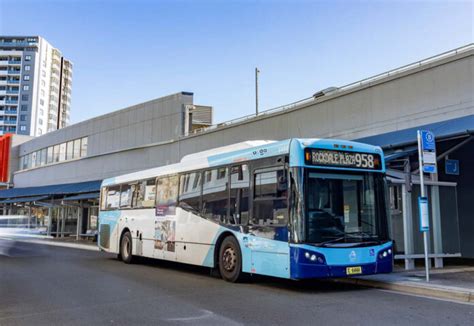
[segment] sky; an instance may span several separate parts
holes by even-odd
[[[343,85],[474,42],[474,1],[297,1],[257,1],[243,0],[213,1],[89,0],[0,0],[0,35],[41,35],[74,63],[71,112],[71,122],[74,123],[135,104],[182,91],[194,92],[194,104],[213,105],[215,123],[255,113],[255,67],[259,67],[259,93],[260,111],[306,98],[324,88]]]

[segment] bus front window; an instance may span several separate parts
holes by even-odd
[[[306,242],[321,245],[326,245],[340,243],[355,243],[381,241],[386,239],[385,222],[386,218],[383,175],[374,173],[357,173],[352,174],[342,173],[326,173],[319,170],[309,169],[306,175]]]

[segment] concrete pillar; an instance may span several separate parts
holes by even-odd
[[[48,224],[47,235],[50,236],[51,236],[52,220],[52,207],[49,207],[48,210]]]
[[[81,231],[82,229],[82,209],[82,204],[80,204],[80,205],[77,209],[77,225],[76,240],[79,240]]]
[[[404,240],[404,254],[409,255],[414,254],[413,233],[412,210],[412,203],[411,192],[408,192],[405,184],[402,184],[402,191],[403,220]],[[411,270],[415,268],[415,262],[413,258],[405,258],[405,270]]]
[[[430,186],[431,202],[432,227],[432,231],[434,250],[432,251],[436,254],[443,254],[442,235],[441,218],[440,207],[440,203],[439,186]],[[443,258],[434,258],[435,268],[443,268]],[[438,181],[438,174],[431,174],[431,181]]]

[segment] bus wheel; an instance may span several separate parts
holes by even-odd
[[[241,253],[239,245],[235,237],[231,236],[227,236],[223,241],[220,247],[219,254],[219,270],[222,278],[229,282],[234,282],[238,281],[241,277],[242,273],[242,264]]]
[[[128,231],[123,234],[123,235],[121,239],[120,246],[120,252],[119,254],[123,262],[127,263],[128,264],[132,262],[132,257],[133,259],[132,252],[132,240],[131,233]]]

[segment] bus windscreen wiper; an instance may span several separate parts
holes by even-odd
[[[327,244],[337,242],[341,240],[343,240],[347,237],[343,236],[342,237],[334,238],[330,240],[325,241],[317,244],[320,246],[325,246]]]
[[[352,236],[357,235],[364,237],[371,238],[378,238],[378,235],[371,234],[363,231],[356,231],[354,232],[346,232],[346,235]]]

